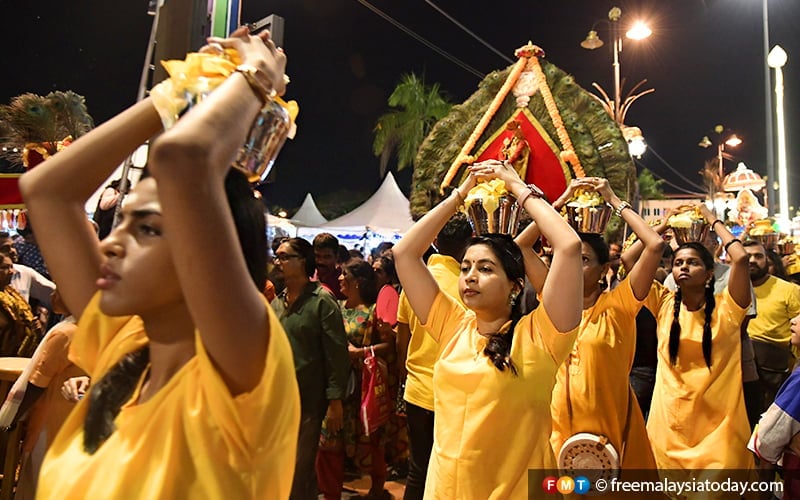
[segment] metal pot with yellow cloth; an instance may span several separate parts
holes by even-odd
[[[478,236],[490,233],[496,233],[507,234],[513,237],[518,233],[520,208],[515,197],[507,190],[504,182],[498,178],[485,182],[480,182],[471,189],[464,200],[464,207],[470,223]]]

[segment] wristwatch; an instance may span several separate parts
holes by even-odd
[[[262,83],[263,80],[269,81],[268,77],[260,70],[254,66],[247,64],[242,64],[236,67],[235,71],[242,74],[251,88],[254,92],[264,104],[270,101],[275,94],[275,90]]]
[[[517,203],[519,207],[522,207],[525,201],[531,196],[537,198],[544,200],[545,202],[549,202],[548,201],[545,194],[539,187],[534,184],[527,184],[528,191],[524,193],[518,198]]]
[[[530,183],[532,184],[527,184],[527,186],[531,193],[531,196],[542,199],[546,201],[548,201],[545,194],[539,187],[534,184]]]

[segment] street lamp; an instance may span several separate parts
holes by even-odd
[[[613,58],[612,62],[614,91],[613,98],[597,83],[593,81],[592,86],[600,93],[602,97],[595,96],[601,103],[612,118],[616,121],[629,145],[629,151],[632,156],[639,158],[644,153],[646,146],[639,127],[627,127],[624,123],[626,114],[632,103],[642,96],[654,92],[653,88],[636,93],[637,89],[647,81],[642,80],[630,90],[623,100],[622,95],[619,55],[622,50],[622,39],[619,28],[619,22],[623,14],[619,7],[613,7],[608,13],[608,20],[596,20],[586,38],[581,43],[582,48],[593,50],[601,47],[605,44],[599,37],[596,28],[599,22],[608,22],[612,41],[612,50]],[[633,24],[626,34],[627,39],[640,40],[648,37],[652,32],[642,21]]]
[[[723,158],[726,156],[724,152],[725,146],[735,147],[740,145],[743,141],[735,134],[731,134],[724,139],[718,141],[717,146],[717,156],[719,176],[719,181],[721,184],[724,178]],[[708,136],[704,136],[698,144],[700,147],[707,148],[714,145],[714,143]],[[717,125],[714,130],[717,135],[721,135],[725,130],[722,125]]]
[[[784,111],[783,73],[781,68],[787,63],[787,53],[777,44],[769,53],[767,59],[768,65],[775,70],[775,89],[776,101],[775,106],[776,110],[778,167],[779,212],[783,219],[787,220],[790,219],[788,199],[788,181]]]
[[[770,82],[770,68],[769,64],[764,64],[764,82],[765,108],[766,118],[765,123],[766,145],[767,158],[766,167],[767,178],[766,195],[767,199],[766,202],[769,216],[774,215],[775,209],[775,167],[774,163],[775,149],[773,133],[772,110]],[[769,15],[768,0],[762,0],[763,46],[763,53],[767,59],[769,50]]]

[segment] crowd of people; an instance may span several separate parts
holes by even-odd
[[[383,244],[367,256],[344,248],[332,234],[277,240],[268,248],[262,207],[243,173],[228,166],[265,99],[283,90],[286,58],[265,33],[252,37],[244,27],[228,38],[211,40],[238,53],[244,65],[153,143],[146,173],[123,203],[119,221],[102,240],[85,218],[83,203],[125,157],[162,129],[161,119],[149,97],[116,116],[21,178],[20,186],[37,232],[14,245],[9,234],[0,234],[0,321],[3,355],[34,357],[0,412],[13,427],[27,414],[29,419],[18,497],[60,498],[341,498],[348,471],[370,476],[369,499],[391,498],[384,485],[389,477],[406,476],[405,499],[539,498],[544,478],[593,470],[626,479],[755,478],[757,463],[764,478],[775,478],[774,464],[783,464],[787,498],[800,498],[800,423],[793,346],[800,346],[800,287],[777,276],[781,268],[759,241],[740,241],[703,203],[696,207],[711,227],[706,241],[676,243],[666,219],[652,228],[600,177],[575,179],[552,205],[535,186],[525,184],[509,163],[491,160],[471,165],[462,184],[412,226],[397,245]],[[514,238],[506,234],[476,234],[460,208],[475,183],[499,179],[533,221]],[[597,234],[576,233],[558,210],[578,190],[598,193],[638,238],[628,249]],[[362,390],[367,378],[366,360],[377,357],[385,362],[391,414],[374,432],[364,426]],[[15,261],[40,249],[43,259],[30,261],[38,272]]]

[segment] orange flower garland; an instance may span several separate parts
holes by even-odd
[[[526,65],[528,56],[522,55],[518,55],[519,59],[508,76],[505,82],[476,126],[474,130],[451,165],[442,182],[440,188],[440,192],[444,195],[444,190],[452,181],[461,165],[473,162],[475,158],[468,154],[475,146],[478,140],[485,130],[489,123],[500,107],[508,94],[515,84]]]
[[[501,88],[483,115],[461,150],[452,163],[445,176],[440,186],[440,193],[444,195],[444,190],[453,180],[462,164],[474,162],[475,158],[469,154],[474,148],[478,140],[518,80],[520,76],[526,69],[533,72],[537,87],[541,92],[544,102],[562,145],[561,160],[567,162],[571,165],[576,177],[583,178],[585,174],[571,141],[540,65],[539,58],[544,56],[544,51],[539,47],[534,45],[529,41],[527,45],[519,48],[514,52],[518,59]]]
[[[559,111],[549,87],[547,84],[546,78],[537,57],[531,60],[537,84],[551,119],[556,130],[563,149],[560,156],[563,161],[569,162],[577,178],[585,177],[585,173],[575,151],[568,133],[565,127]]]

